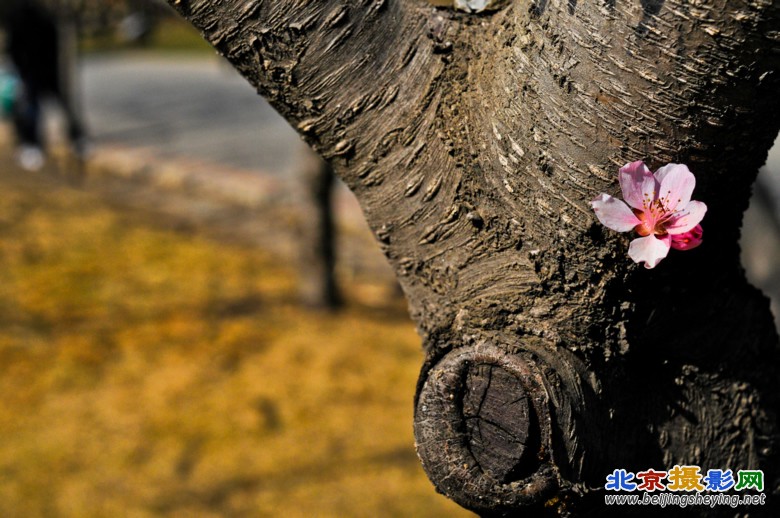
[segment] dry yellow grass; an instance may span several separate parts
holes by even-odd
[[[20,174],[0,159],[0,506],[2,517],[291,516],[455,516],[467,514],[435,492],[417,463],[411,430],[413,391],[421,359],[418,339],[399,302],[372,308],[355,305],[336,317],[304,311],[294,304],[295,282],[293,271],[260,250],[160,228],[143,215],[110,207],[94,195],[73,190],[46,176]]]

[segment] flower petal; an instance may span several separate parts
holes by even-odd
[[[671,237],[666,235],[659,238],[654,235],[634,239],[630,244],[628,254],[634,262],[638,263],[645,262],[645,268],[651,269],[655,267],[661,260],[667,256],[671,243]]]
[[[629,231],[641,223],[631,209],[622,201],[609,195],[602,193],[590,203],[597,217],[602,224],[613,230],[620,232],[624,232]]]
[[[703,202],[697,201],[690,201],[683,210],[679,211],[680,215],[671,221],[669,225],[665,226],[665,230],[671,235],[681,234],[692,230],[695,226],[699,224],[707,211],[707,206]]]
[[[658,191],[658,184],[656,179],[647,167],[642,161],[635,161],[622,167],[619,172],[619,180],[624,199],[631,207],[642,210],[644,209],[646,200],[650,201],[654,200]]]
[[[668,164],[658,169],[654,176],[660,185],[658,197],[664,201],[664,205],[669,212],[673,211],[678,207],[684,207],[690,202],[692,193],[696,183],[694,175],[690,172],[687,166],[683,164]]]
[[[671,235],[671,248],[684,251],[686,250],[690,250],[699,246],[702,242],[703,231],[701,225],[696,225],[691,231],[676,235]]]

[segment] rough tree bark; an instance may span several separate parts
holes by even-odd
[[[705,468],[764,469],[768,506],[719,512],[778,515],[778,340],[765,297],[747,283],[739,263],[739,229],[752,184],[780,125],[780,4],[767,0],[601,0],[512,0],[490,14],[472,15],[434,7],[421,0],[169,0],[304,136],[358,196],[370,225],[404,289],[426,353],[415,402],[415,430],[419,457],[437,489],[467,508],[485,515],[513,514],[521,509],[573,515],[601,509],[604,476],[619,466],[634,471],[691,463]],[[654,168],[669,162],[686,163],[697,176],[696,198],[706,202],[705,244],[695,251],[673,254],[653,271],[634,266],[626,256],[628,238],[600,227],[587,203],[599,192],[617,192],[617,167],[641,158]]]

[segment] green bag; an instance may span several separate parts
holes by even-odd
[[[0,70],[0,115],[7,117],[11,115],[19,92],[19,81],[15,75],[4,70]]]

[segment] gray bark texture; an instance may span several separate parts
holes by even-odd
[[[481,515],[608,515],[603,497],[605,478],[614,468],[668,470],[676,464],[712,469],[764,469],[767,503],[763,508],[688,508],[688,514],[779,516],[778,371],[780,349],[766,298],[746,282],[739,260],[740,224],[755,177],[780,126],[780,3],[769,0],[517,0],[498,3],[498,10],[479,14],[462,13],[418,0],[169,0],[300,132],[356,194],[381,247],[399,277],[426,351],[415,402],[415,434],[420,458],[436,489]],[[588,204],[599,192],[618,193],[617,168],[641,158],[653,169],[670,162],[686,163],[698,178],[695,197],[708,205],[703,246],[688,252],[674,252],[652,271],[635,266],[626,255],[630,237],[600,226]],[[639,509],[613,508],[616,516],[639,515]]]

